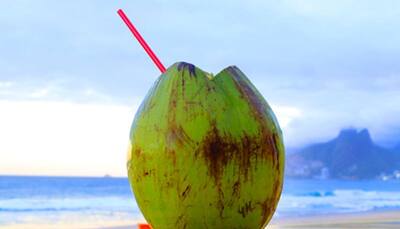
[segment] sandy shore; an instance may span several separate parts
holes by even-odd
[[[317,216],[301,217],[291,218],[273,219],[271,223],[267,227],[267,229],[278,229],[282,228],[285,229],[294,228],[292,229],[301,228],[321,228],[325,229],[344,228],[360,228],[358,229],[371,228],[381,229],[390,228],[400,228],[400,211],[384,211],[380,212],[375,212],[352,214],[340,214],[328,216]],[[137,228],[136,225],[126,225],[128,226],[102,227],[108,229],[128,229]]]
[[[374,228],[378,229],[391,228],[400,228],[400,211],[386,211],[384,212],[375,212],[352,214],[340,214],[328,216],[301,217],[295,218],[281,219],[273,220],[267,228],[273,229],[288,228],[325,228],[323,229],[332,228],[360,228],[358,229],[367,228]]]

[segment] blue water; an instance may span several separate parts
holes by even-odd
[[[36,177],[0,176],[0,227],[15,224],[47,224],[76,222],[83,221],[89,224],[102,225],[106,222],[110,222],[129,221],[133,223],[142,217],[133,198],[127,178],[88,178],[66,177]]]
[[[283,194],[279,203],[276,217],[326,214],[339,213],[354,213],[371,211],[392,210],[400,209],[400,180],[384,181],[377,180],[363,181],[318,180],[294,180],[286,179]]]
[[[82,220],[95,222],[128,221],[133,222],[143,219],[131,193],[127,178],[98,178],[44,177],[0,176],[0,226],[29,223],[48,223],[76,221]],[[321,180],[292,180],[286,179],[284,189],[275,217],[285,217],[307,215],[341,213],[373,211],[391,209],[400,209],[400,181],[353,181]]]

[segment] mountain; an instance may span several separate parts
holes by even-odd
[[[399,154],[379,146],[373,142],[367,129],[359,131],[355,129],[343,129],[335,139],[324,143],[314,144],[302,149],[298,153],[294,153],[287,156],[286,174],[288,177],[301,178],[320,178],[325,179],[329,178],[338,179],[371,179],[378,178],[384,174],[390,174],[394,173],[396,169],[400,171],[400,158]]]

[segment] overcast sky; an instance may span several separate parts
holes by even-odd
[[[160,73],[134,39],[115,12],[122,7],[166,66],[178,61],[191,62],[206,71],[217,73],[228,65],[236,65],[248,76],[272,106],[281,124],[287,147],[298,147],[335,137],[342,127],[369,128],[375,141],[390,147],[400,140],[400,1],[307,0],[241,1],[230,0],[220,1],[129,1],[57,1],[43,0],[31,1],[5,0],[0,2],[0,174],[101,175],[107,173],[114,175],[126,175],[125,162],[129,128],[138,104]]]

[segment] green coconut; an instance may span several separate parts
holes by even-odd
[[[147,221],[154,229],[185,228],[261,228],[267,225],[275,210],[282,190],[284,167],[284,148],[281,130],[273,112],[263,97],[245,75],[235,66],[229,66],[214,76],[188,63],[178,62],[170,67],[157,80],[145,98],[137,112],[131,128],[127,165],[129,180],[138,205]]]

